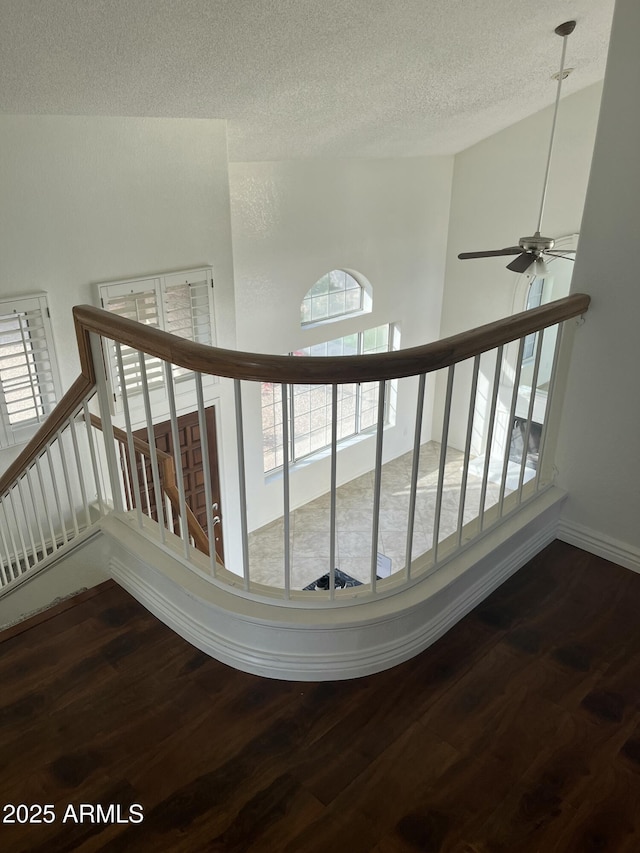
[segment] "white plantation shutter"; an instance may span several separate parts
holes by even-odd
[[[185,339],[209,345],[214,344],[213,321],[211,307],[211,280],[205,269],[188,273],[181,273],[164,277],[163,297],[164,319],[164,329],[169,332]],[[189,371],[182,368],[174,368],[174,377],[189,375]]]
[[[2,424],[2,440],[4,444],[11,444],[28,438],[54,407],[60,394],[60,386],[46,299],[43,294],[13,299],[0,299],[0,413]]]
[[[104,308],[126,318],[157,328],[162,328],[160,309],[161,300],[159,279],[149,279],[126,283],[107,285],[101,292],[102,303]],[[123,345],[121,349],[126,388],[129,394],[141,393],[142,384],[137,350]],[[148,385],[150,389],[161,386],[164,382],[161,363],[157,358],[148,357],[145,359]],[[114,344],[109,344],[107,354],[114,397],[120,398],[122,393]]]
[[[215,341],[212,305],[212,276],[210,267],[143,279],[99,285],[100,298],[104,308],[124,317],[159,328],[186,339],[212,345]],[[122,354],[125,383],[129,395],[143,392],[137,351],[123,345]],[[163,387],[164,375],[160,360],[147,356],[145,360],[149,389]],[[110,343],[107,354],[113,393],[116,402],[122,396],[114,345]],[[175,379],[188,378],[191,374],[185,369],[174,367]]]

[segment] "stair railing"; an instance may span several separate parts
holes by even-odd
[[[168,543],[186,565],[202,572],[201,548],[190,524],[178,438],[175,367],[190,372],[205,457],[206,443],[203,379],[232,380],[235,415],[239,508],[240,562],[223,567],[210,548],[210,581],[233,591],[283,604],[293,601],[312,606],[345,605],[366,597],[387,595],[421,581],[548,487],[558,412],[553,393],[569,356],[569,338],[561,333],[567,321],[586,313],[590,299],[582,293],[423,346],[375,355],[336,357],[292,357],[232,351],[198,344],[87,305],[73,308],[83,374],[0,481],[0,543],[4,551],[3,584],[24,570],[24,554],[33,553],[29,531],[36,513],[21,524],[17,516],[30,514],[25,505],[34,468],[55,442],[66,453],[61,431],[73,437],[81,413],[88,432],[87,455],[93,446],[97,472],[92,487],[99,513],[113,508],[133,520],[142,534]],[[293,503],[291,485],[295,472],[288,441],[289,400],[297,385],[327,385],[331,400],[329,505],[325,516],[328,545],[325,565],[317,570],[328,578],[326,595],[300,590],[292,550]],[[340,385],[369,382],[377,385],[377,421],[372,432],[374,451],[367,575],[359,587],[341,591],[336,570],[338,553],[337,400]],[[263,583],[250,553],[244,419],[243,408],[250,384],[270,382],[280,387],[282,406],[283,458],[281,482],[282,512],[282,581],[275,586]],[[412,449],[403,521],[397,524],[407,545],[390,578],[378,578],[381,515],[387,381],[409,381],[415,389]],[[143,454],[150,463],[154,494],[161,494],[159,479],[163,460],[152,442],[155,415],[151,406],[150,375],[162,378],[162,399],[172,424],[174,473],[166,469],[164,490],[178,524],[158,524],[142,511],[146,496],[142,467],[130,465],[131,483],[127,486],[117,448],[127,447],[130,460],[142,449],[133,436],[130,408],[133,381],[123,368],[123,350],[130,366],[132,353],[137,355],[135,389],[141,393],[149,442]],[[423,469],[424,431],[426,391],[434,392],[437,373],[443,374],[444,393],[437,468],[427,477]],[[449,438],[459,419],[452,410],[468,412],[456,475],[457,480],[453,526],[447,480],[451,476]],[[543,423],[535,422],[539,372],[544,350],[551,341],[553,353]],[[522,366],[525,338],[536,335],[529,400],[523,403]],[[87,402],[94,393],[99,403],[102,441],[99,449]],[[521,423],[523,451],[518,463],[512,459],[512,434],[515,421]],[[535,423],[538,461],[533,476],[526,468]],[[69,505],[75,501],[90,519],[89,497],[76,499],[70,486]],[[417,523],[428,514],[427,542],[418,542]],[[114,393],[118,397],[125,428],[113,423]],[[207,506],[212,507],[207,458],[203,459]],[[215,521],[209,513],[204,538],[212,542]],[[86,469],[81,460],[76,465],[79,479]],[[474,448],[478,431],[484,454]],[[67,529],[66,516],[58,526]]]
[[[156,498],[152,473],[152,452],[149,444],[136,436],[131,437],[136,460],[132,463],[128,450],[128,437],[127,432],[113,425],[113,435],[119,446],[121,467],[125,488],[127,510],[137,509],[135,489],[132,484],[133,468],[135,464],[140,490],[140,498],[141,510],[147,517],[165,525],[167,530],[173,531],[179,528],[179,491],[176,477],[174,458],[168,453],[156,448],[155,453],[159,468],[159,500]],[[199,551],[209,557],[209,539],[189,505],[186,508],[187,527],[192,543]],[[102,420],[96,415],[90,414],[90,423],[102,432]]]

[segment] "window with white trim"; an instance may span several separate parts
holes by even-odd
[[[305,326],[337,319],[351,315],[365,313],[371,311],[371,297],[367,287],[363,286],[352,274],[344,270],[334,269],[322,276],[305,295],[301,304],[301,325]]]
[[[331,443],[332,401],[331,385],[293,385],[290,391],[288,402],[289,460],[295,462],[329,447]],[[339,441],[367,432],[376,426],[379,394],[379,382],[338,384],[337,405],[337,437]],[[325,356],[358,355],[385,352],[399,347],[399,330],[390,323],[381,326],[301,349],[289,354],[295,356]],[[281,384],[262,383],[263,456],[265,474],[283,465],[284,456]],[[392,411],[395,383],[388,383],[385,398],[385,423],[389,422]]]
[[[102,307],[121,316],[168,332],[188,340],[215,346],[215,334],[212,268],[203,268],[168,274],[160,274],[145,278],[100,284],[98,290]],[[125,387],[129,396],[143,392],[142,379],[138,351],[125,345],[121,346]],[[161,360],[150,356],[145,356],[146,375],[149,389],[164,387],[164,370]],[[115,348],[111,342],[106,351],[113,396],[116,403],[121,397],[121,386]],[[177,381],[191,377],[191,371],[173,366],[173,377]]]
[[[61,395],[60,383],[47,302],[45,293],[15,298],[0,298],[0,416],[1,442],[3,446],[15,444],[29,439],[52,410]]]

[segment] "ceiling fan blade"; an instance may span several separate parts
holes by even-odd
[[[534,254],[530,252],[522,252],[521,254],[507,265],[507,269],[519,273],[524,273],[534,262],[536,258]]]
[[[568,260],[575,263],[575,258],[569,257],[566,255],[548,251],[543,251],[542,255],[543,254],[548,256],[552,259],[558,258]]]
[[[491,257],[520,254],[522,251],[521,247],[517,246],[513,247],[508,247],[503,249],[461,253],[458,255],[458,259],[471,259],[487,257]]]

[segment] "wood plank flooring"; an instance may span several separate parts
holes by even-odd
[[[0,806],[4,822],[11,813],[4,804],[52,804],[55,818],[51,824],[0,823],[0,851],[54,853],[61,851],[196,851],[331,853],[535,853],[609,851],[640,852],[640,576],[556,541],[425,653],[390,671],[350,682],[294,683],[272,681],[237,672],[201,654],[166,628],[113,583],[0,636]],[[82,823],[76,819],[81,804],[121,807],[105,817],[88,810]],[[128,822],[131,804],[143,806],[143,822]]]

